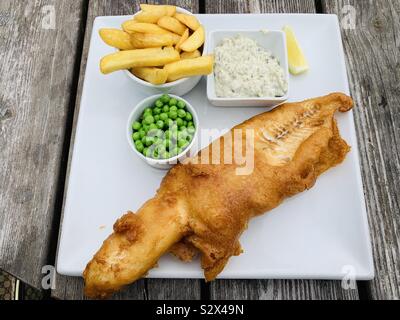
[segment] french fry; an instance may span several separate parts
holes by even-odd
[[[145,48],[154,48],[168,46],[172,46],[179,42],[180,37],[171,33],[165,34],[155,34],[139,33],[135,33],[131,35],[131,42],[134,48],[140,49]]]
[[[214,59],[213,55],[203,56],[198,58],[192,59],[187,59],[178,61],[165,65],[164,68],[168,73],[168,77],[167,81],[170,82],[180,79],[192,76],[207,75],[213,72]]]
[[[192,59],[197,58],[201,56],[201,52],[198,50],[191,52],[182,52],[180,55],[181,59]]]
[[[100,65],[100,69],[103,74],[108,74],[115,71],[134,68],[135,67],[150,67],[163,66],[169,63],[176,61],[180,59],[179,53],[175,49],[171,48],[150,48],[146,49],[141,49],[121,51],[106,56],[101,60]]]
[[[180,46],[180,49],[187,52],[192,52],[196,50],[201,47],[204,43],[205,39],[205,34],[203,26],[201,26]]]
[[[131,43],[131,36],[127,33],[121,30],[117,29],[104,28],[99,30],[99,32],[100,36],[105,43],[112,47],[117,48],[121,50],[129,50],[134,49],[133,45]]]
[[[133,20],[131,20],[124,23],[123,26],[124,31],[131,34],[136,33],[141,33],[162,34],[166,34],[170,33],[169,31],[164,29],[157,25],[152,23],[147,23],[137,22]]]
[[[174,15],[176,12],[176,6],[170,5],[156,5],[144,4],[140,4],[140,6],[141,10],[146,11],[151,11],[160,7],[164,7],[166,9],[168,17],[169,16],[174,16]]]
[[[174,17],[182,23],[188,27],[192,30],[195,31],[201,26],[199,22],[196,17],[191,15],[180,13],[176,13]]]
[[[135,76],[148,82],[155,85],[160,85],[166,83],[168,75],[168,74],[166,70],[153,67],[140,67],[136,68],[132,68],[131,71]]]
[[[182,35],[178,43],[176,44],[175,49],[179,52],[181,51],[180,47],[189,37],[189,30],[187,27],[185,31]]]
[[[167,9],[164,7],[160,6],[156,6],[155,8],[150,11],[142,11],[135,15],[135,20],[139,22],[150,23],[157,23],[158,20],[162,17],[167,15]]]
[[[179,35],[183,35],[183,34],[187,28],[186,27],[186,26],[173,17],[168,16],[164,16],[158,20],[157,24],[161,27]]]
[[[128,33],[132,33],[129,31],[132,25],[137,23],[139,22],[133,19],[130,20],[126,20],[128,21],[123,22],[121,26],[123,31],[127,32]]]
[[[129,33],[128,29],[127,28],[127,27],[132,25],[136,23],[137,23],[139,22],[133,19],[129,20],[128,20],[124,22],[123,22],[121,26],[124,31]]]

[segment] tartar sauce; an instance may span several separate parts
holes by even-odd
[[[239,98],[244,97],[276,97],[285,95],[288,89],[288,85],[285,73],[278,60],[267,50],[262,47],[255,41],[242,35],[238,35],[232,38],[225,38],[221,42],[215,49],[215,66],[214,70],[216,95],[219,97]]]

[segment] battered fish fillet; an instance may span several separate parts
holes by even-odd
[[[284,199],[311,188],[319,175],[342,162],[350,148],[340,136],[334,117],[335,111],[348,112],[353,106],[352,99],[344,94],[337,93],[297,103],[284,104],[272,111],[257,116],[243,123],[183,164],[176,165],[165,177],[155,197],[147,202],[136,214],[129,212],[115,223],[114,232],[105,242],[84,271],[86,295],[93,298],[103,298],[146,275],[162,255],[171,250],[183,260],[190,260],[197,251],[201,254],[201,262],[207,282],[213,280],[224,268],[231,256],[238,255],[242,252],[239,239],[252,217],[262,214],[278,206]],[[214,163],[207,165],[207,158]],[[243,161],[246,152],[248,160]]]

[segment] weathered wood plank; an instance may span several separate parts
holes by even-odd
[[[293,300],[304,299],[358,299],[358,290],[342,290],[340,282],[330,281],[297,281],[287,280],[283,281],[271,280],[220,280],[210,284],[210,299],[256,299],[275,300],[288,299]],[[217,1],[210,0],[206,2],[206,13],[316,13],[315,2],[311,0],[296,0],[246,1],[225,0]]]
[[[260,0],[206,0],[206,13],[316,13],[314,0],[266,0],[268,1]]]
[[[342,22],[342,29],[347,60],[352,94],[358,106],[355,110],[355,118],[361,155],[361,161],[363,178],[372,239],[376,274],[375,280],[367,284],[371,299],[400,299],[400,209],[398,185],[400,174],[400,41],[399,33],[400,27],[400,1],[381,0],[377,1],[356,1],[330,0],[323,2],[323,8],[328,13],[337,13]],[[350,18],[353,12],[355,16],[355,28],[351,28]]]
[[[0,267],[36,288],[41,288],[41,267],[47,264],[48,255],[52,242],[51,236],[56,198],[57,186],[62,158],[62,152],[71,92],[73,88],[74,65],[76,56],[82,12],[82,0],[71,1],[65,0],[28,1],[18,0],[1,0],[0,8],[0,154]]]
[[[143,1],[121,0],[90,0],[89,2],[87,22],[80,74],[79,87],[76,101],[73,130],[69,158],[69,164],[71,159],[75,134],[76,125],[79,113],[79,109],[87,58],[89,47],[89,43],[92,31],[93,22],[96,16],[131,14],[139,10],[139,3],[162,3],[174,4],[193,12],[199,12],[198,1],[192,0],[162,1]],[[196,280],[168,280],[146,279],[137,282],[122,292],[115,295],[112,299],[200,299],[200,281]],[[52,293],[53,297],[61,299],[83,299],[83,281],[79,278],[66,277],[58,275],[56,288]]]
[[[351,300],[358,299],[358,294],[357,290],[342,290],[340,281],[326,281],[292,280],[220,280],[210,285],[210,298],[217,300],[221,299],[246,300]]]

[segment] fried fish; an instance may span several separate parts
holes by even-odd
[[[161,256],[170,251],[186,261],[191,259],[197,252],[201,254],[201,262],[207,282],[213,280],[224,268],[230,257],[239,255],[242,251],[239,241],[240,236],[246,229],[250,219],[276,208],[287,198],[311,188],[321,174],[342,162],[350,148],[340,135],[334,115],[338,111],[347,113],[353,106],[352,98],[340,93],[296,103],[287,103],[271,111],[257,116],[237,126],[194,157],[172,168],[163,180],[155,197],[144,204],[136,214],[129,212],[115,223],[114,232],[105,242],[87,266],[84,274],[86,295],[93,298],[104,298],[125,286],[145,276],[150,269],[154,267]],[[243,156],[247,152],[251,160],[244,165]]]

